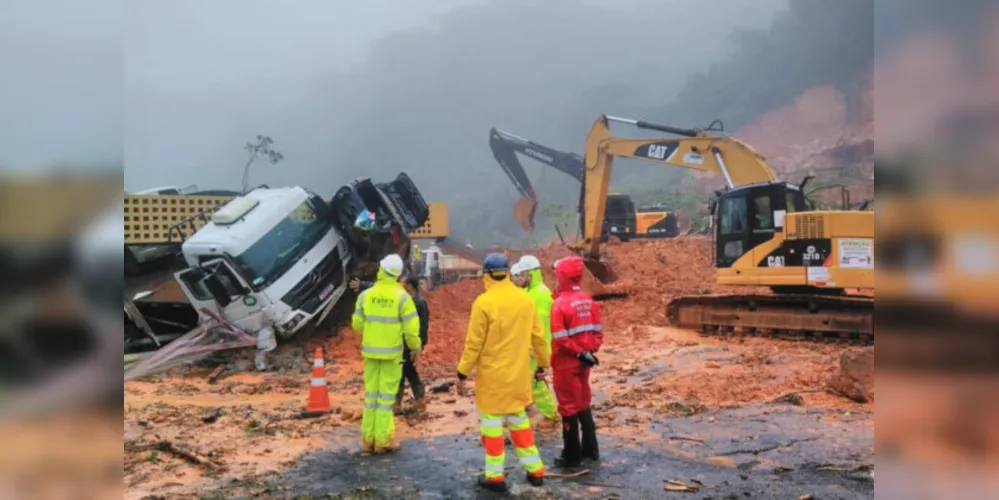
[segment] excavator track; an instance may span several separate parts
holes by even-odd
[[[874,299],[869,297],[810,295],[713,295],[678,297],[667,304],[667,316],[673,325],[700,330],[704,335],[763,336],[786,339],[859,344],[873,344],[874,332],[873,327]]]

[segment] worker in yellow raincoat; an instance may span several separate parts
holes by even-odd
[[[402,258],[395,253],[382,259],[375,283],[359,295],[352,318],[352,328],[362,334],[362,355],[364,359],[364,376],[365,390],[362,429],[363,453],[381,453],[395,451],[400,447],[396,442],[393,409],[402,376],[404,344],[410,350],[411,360],[415,363],[422,347],[419,335],[419,318],[414,302],[399,281],[403,274],[404,266]]]
[[[544,331],[533,300],[526,292],[513,284],[509,279],[507,259],[501,254],[494,253],[487,256],[483,264],[483,280],[486,291],[473,302],[464,349],[457,370],[459,394],[465,394],[465,379],[475,370],[475,403],[481,419],[481,438],[485,451],[485,470],[478,483],[491,491],[505,491],[507,487],[504,474],[505,459],[503,429],[507,426],[521,466],[525,471],[529,483],[534,486],[542,486],[545,471],[525,409],[532,401],[532,379],[544,377],[544,368],[549,367],[550,347],[544,337]],[[532,349],[539,368],[533,375],[530,370]]]

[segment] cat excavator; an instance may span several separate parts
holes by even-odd
[[[490,131],[490,147],[496,160],[521,194],[521,198],[514,206],[514,218],[529,232],[534,232],[534,217],[538,202],[537,196],[516,153],[532,158],[565,174],[580,182],[583,180],[584,165],[583,158],[577,154],[560,151],[492,127]],[[637,209],[628,194],[608,193],[601,240],[606,241],[609,235],[613,235],[625,242],[633,238],[658,237],[672,237],[679,234],[676,212],[662,206],[650,206]]]
[[[779,180],[765,158],[748,144],[724,134],[722,123],[717,120],[705,129],[685,129],[638,120],[602,115],[595,121],[587,137],[581,213],[581,238],[570,246],[583,257],[591,274],[584,283],[595,296],[607,294],[616,276],[608,262],[601,259],[598,233],[605,209],[614,158],[628,158],[713,173],[725,178],[725,188],[716,192],[710,203],[713,221],[714,258],[718,285],[770,287],[774,294],[701,295],[675,298],[667,306],[667,314],[673,324],[713,333],[769,334],[823,340],[873,342],[874,297],[845,292],[874,290],[874,212],[865,210],[817,211],[802,190],[810,178],[799,184]],[[677,137],[636,139],[615,137],[610,128],[610,122],[627,124],[643,129],[667,133]]]

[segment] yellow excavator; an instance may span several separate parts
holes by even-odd
[[[534,233],[534,217],[538,202],[538,197],[523,167],[517,157],[517,152],[551,167],[582,183],[584,164],[583,158],[577,154],[561,151],[495,128],[490,129],[490,147],[496,160],[521,194],[521,198],[514,206],[514,217],[527,232]],[[636,207],[628,194],[609,193],[601,237],[604,242],[612,235],[625,242],[633,238],[668,238],[678,236],[679,230],[676,211],[660,205]]]
[[[802,191],[809,178],[799,185],[778,179],[764,157],[748,144],[724,134],[720,120],[703,129],[687,129],[604,115],[595,120],[586,141],[583,201],[581,208],[582,237],[571,246],[583,256],[594,279],[586,280],[595,297],[609,290],[601,285],[617,280],[612,268],[600,258],[599,235],[614,158],[628,158],[710,172],[724,177],[726,185],[711,202],[717,284],[771,287],[773,294],[706,295],[674,298],[667,306],[669,319],[679,326],[698,328],[707,333],[775,334],[780,336],[873,342],[874,297],[846,292],[874,290],[874,212],[866,210],[817,211]],[[678,137],[633,139],[615,137],[610,128],[610,122],[629,124],[641,129],[667,133]]]

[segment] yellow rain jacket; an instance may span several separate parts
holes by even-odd
[[[523,411],[532,401],[532,388],[531,353],[532,349],[539,366],[545,368],[549,367],[550,345],[546,342],[542,325],[533,299],[527,292],[517,287],[506,277],[498,282],[486,275],[482,277],[486,290],[473,303],[463,353],[458,366],[458,373],[468,376],[475,367],[475,387],[476,405],[479,413],[507,415]]]

